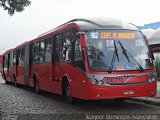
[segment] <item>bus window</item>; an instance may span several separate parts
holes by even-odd
[[[40,58],[40,63],[43,63],[45,59],[45,42],[43,41],[41,42],[40,43],[40,50],[39,54],[40,52],[39,57],[40,57],[39,60]]]
[[[19,66],[24,66],[24,48],[23,48],[19,50]]]
[[[4,60],[4,68],[7,68],[8,59],[8,55],[5,55]]]
[[[71,57],[72,53],[71,55],[72,50],[71,39],[71,34],[69,30],[67,33],[66,31],[63,35],[62,49],[62,60],[65,61],[71,62]]]
[[[8,69],[10,66],[10,54],[8,54]]]
[[[13,65],[16,65],[16,51],[14,51],[13,54]]]
[[[47,39],[46,42],[46,44],[45,47],[46,45],[45,50],[45,62],[51,62],[52,60],[52,48],[51,39]]]
[[[29,52],[30,54],[29,57],[30,55],[29,60],[30,58],[29,63],[31,66],[33,64],[34,52],[34,44],[32,44],[34,43],[30,44],[30,52]]]
[[[38,43],[34,43],[34,57],[33,61],[35,64],[39,63],[39,52],[40,44]]]
[[[55,40],[53,42],[53,47],[54,45],[53,49],[54,53],[53,54],[53,61],[58,62],[56,61],[60,61],[60,45],[61,35],[57,35],[55,38]]]
[[[73,62],[72,60],[73,65],[80,68],[85,71],[85,66],[83,58],[82,49],[81,48],[80,39],[77,37],[72,37],[76,40],[73,41]]]
[[[82,52],[80,43],[80,39],[78,39],[73,43],[75,43],[74,46],[74,53],[75,51],[74,56],[74,61],[79,61],[83,60],[82,57]]]

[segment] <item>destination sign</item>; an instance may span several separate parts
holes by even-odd
[[[126,33],[122,32],[118,32],[120,33],[114,32],[101,32],[101,36],[100,34],[101,39],[135,39],[136,38],[136,34],[131,32],[130,33],[128,32],[124,32]]]

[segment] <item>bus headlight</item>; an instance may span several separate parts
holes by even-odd
[[[155,80],[154,76],[153,78],[149,78],[148,82],[149,80],[149,83],[153,83]]]
[[[98,85],[98,80],[97,79],[93,79],[92,82],[93,84]]]
[[[106,86],[104,85],[106,85],[105,81],[96,79],[91,79],[92,83],[96,85]]]

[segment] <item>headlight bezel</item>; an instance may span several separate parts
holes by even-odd
[[[107,85],[105,81],[101,79],[93,78],[95,79],[91,79],[92,83],[93,84],[99,86],[106,86]]]

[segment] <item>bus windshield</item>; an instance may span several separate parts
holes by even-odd
[[[92,31],[88,31],[86,32],[87,38],[87,48],[88,60],[89,68],[94,71],[106,71],[110,72],[115,71],[122,71],[139,70],[152,69],[153,67],[151,56],[145,40],[142,35],[141,32],[137,31],[123,30],[94,30]]]

